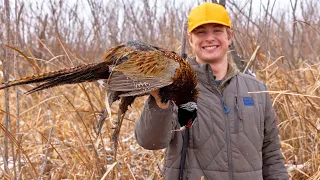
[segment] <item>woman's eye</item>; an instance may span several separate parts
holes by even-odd
[[[223,29],[214,29],[214,32],[223,32]]]

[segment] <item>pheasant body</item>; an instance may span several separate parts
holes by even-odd
[[[196,75],[194,71],[186,61],[174,52],[168,51],[158,47],[145,44],[139,41],[130,41],[125,44],[118,45],[108,50],[101,62],[82,65],[75,67],[21,78],[17,80],[9,81],[0,85],[0,90],[12,86],[34,83],[39,83],[41,84],[26,93],[31,93],[56,86],[67,84],[71,84],[99,80],[104,78],[110,106],[115,101],[121,99],[119,106],[118,125],[114,132],[114,141],[117,142],[118,137],[123,117],[128,108],[136,97],[148,94],[154,90],[159,89],[159,95],[163,103],[167,102],[171,100],[182,110],[187,110],[192,113],[179,120],[180,126],[186,126],[191,118],[192,122],[196,115],[196,106],[194,106],[197,100],[198,92]],[[102,122],[98,131],[99,134],[100,132]]]

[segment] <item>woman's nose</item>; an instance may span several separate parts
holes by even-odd
[[[210,32],[207,33],[206,41],[214,41],[215,39],[215,37],[214,33]]]

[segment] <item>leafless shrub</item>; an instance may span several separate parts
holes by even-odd
[[[274,106],[277,112],[285,160],[292,179],[319,179],[320,155],[319,151],[320,111],[320,78],[319,73],[320,31],[319,1],[293,1],[288,6],[289,12],[277,8],[272,1],[267,1],[257,7],[250,1],[229,0],[225,4],[231,15],[236,36],[235,43],[237,51],[247,61],[255,54],[252,68],[256,71],[257,77],[266,83],[274,101]],[[161,179],[161,170],[163,162],[163,151],[147,151],[138,146],[133,136],[133,126],[141,111],[145,98],[138,99],[127,114],[121,134],[119,150],[118,163],[113,167],[111,143],[112,122],[108,119],[101,136],[96,138],[94,129],[97,122],[97,115],[104,107],[105,90],[97,83],[84,83],[79,85],[68,85],[20,97],[20,131],[12,125],[12,133],[19,132],[20,138],[17,142],[14,137],[8,140],[15,142],[15,148],[20,150],[22,159],[22,167],[21,176],[25,179],[37,178],[41,174],[44,179],[98,179],[104,176],[111,178],[108,170],[118,167],[119,177],[123,179]],[[22,56],[17,56],[18,77],[29,75],[41,71],[49,71],[100,60],[106,50],[112,46],[133,39],[137,39],[179,52],[181,29],[188,12],[194,4],[175,1],[159,1],[135,0],[119,1],[113,0],[107,1],[79,0],[75,2],[50,0],[43,1],[18,1],[16,12],[11,14],[19,23],[11,23],[12,29],[9,37],[17,37],[17,47],[29,57],[28,61]],[[6,44],[5,27],[0,26],[0,44]],[[5,24],[4,6],[0,4],[0,24]],[[15,107],[11,106],[11,124],[16,123]],[[5,46],[0,46],[0,61],[5,60]],[[3,100],[0,100],[0,118],[5,116]],[[31,88],[30,86],[18,87],[23,92]],[[5,177],[11,176],[0,171],[0,176]],[[10,93],[9,98],[14,100],[16,94]],[[11,137],[9,131],[0,135]],[[48,142],[50,128],[54,129]],[[114,105],[113,114],[118,114]],[[46,166],[41,165],[45,160]],[[9,168],[12,175],[13,169]],[[3,90],[0,96],[4,96]]]

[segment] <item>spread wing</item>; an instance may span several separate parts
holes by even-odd
[[[163,55],[163,53],[159,51],[132,51],[125,56],[128,60],[114,67],[112,73],[110,77],[107,81],[107,89],[113,91],[119,91],[124,93],[120,96],[125,96],[140,95],[148,93],[156,89],[172,84],[173,80],[172,79],[175,74],[177,68],[180,68],[179,63]]]

